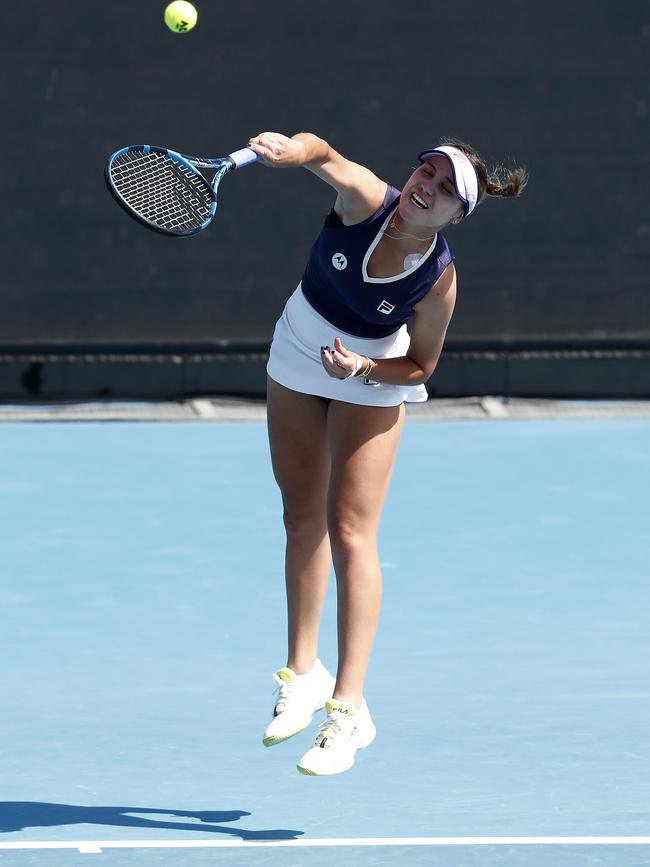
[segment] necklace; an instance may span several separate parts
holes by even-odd
[[[404,238],[407,238],[420,241],[429,241],[433,239],[437,233],[423,238],[402,232],[395,223],[396,216],[395,214],[382,234],[387,237],[397,240]],[[393,235],[388,232],[388,229],[392,229],[400,234]]]
[[[421,242],[430,241],[435,237],[437,233],[433,235],[422,238],[402,232],[394,223],[397,215],[394,215],[388,226],[383,230],[382,235],[395,240],[401,240],[405,238],[416,240]],[[420,252],[411,252],[406,255],[403,262],[403,270],[407,271],[414,267],[422,258],[424,254]],[[400,234],[395,235],[391,234],[386,230],[391,228]]]
[[[431,241],[435,236],[435,234],[424,238],[420,238],[416,236],[404,233],[397,235],[392,235],[385,230],[382,234],[386,237],[397,240],[405,239],[406,238],[421,241]]]

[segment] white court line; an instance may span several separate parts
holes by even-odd
[[[0,850],[52,850],[75,849],[82,854],[101,854],[103,849],[134,849],[157,848],[171,849],[210,848],[334,847],[347,846],[361,847],[378,846],[481,846],[602,845],[650,845],[650,836],[544,836],[503,837],[436,837],[352,838],[323,838],[284,840],[269,840],[249,841],[240,839],[216,840],[107,840],[20,842],[0,842]]]

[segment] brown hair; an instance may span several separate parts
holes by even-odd
[[[470,160],[476,171],[479,183],[479,194],[478,205],[485,196],[516,197],[521,194],[528,181],[528,171],[522,167],[511,169],[507,169],[499,165],[489,172],[484,161],[474,148],[463,142],[452,138],[444,140],[442,144],[455,147],[462,151]]]

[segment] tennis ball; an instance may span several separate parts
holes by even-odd
[[[192,29],[195,25],[197,21],[198,15],[196,8],[191,3],[184,0],[174,0],[165,8],[164,17],[165,23],[170,30],[177,33],[184,33]]]

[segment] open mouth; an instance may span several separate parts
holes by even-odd
[[[419,208],[424,210],[429,208],[425,201],[421,198],[415,193],[412,193],[410,197],[410,201]]]

